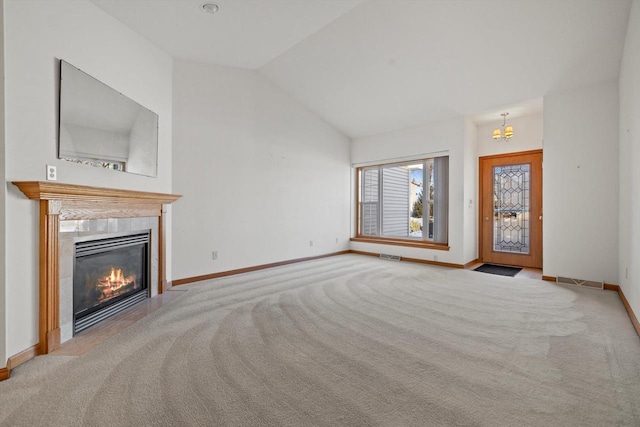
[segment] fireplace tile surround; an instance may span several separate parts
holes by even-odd
[[[72,309],[68,303],[70,273],[73,269],[73,263],[69,268],[68,253],[73,257],[73,239],[83,236],[136,230],[151,231],[151,241],[152,273],[150,285],[153,295],[162,293],[166,282],[165,278],[163,216],[165,206],[176,201],[179,195],[84,186],[54,182],[28,181],[13,182],[28,199],[39,201],[39,340],[32,354],[47,354],[57,349],[62,341],[69,338],[67,319]]]
[[[60,306],[60,342],[64,343],[73,337],[73,279],[74,247],[77,237],[102,236],[114,233],[151,230],[151,271],[150,284],[158,283],[158,255],[159,251],[158,238],[158,217],[133,217],[127,218],[91,219],[83,220],[60,220],[59,245]],[[151,297],[158,295],[158,287],[151,286]]]

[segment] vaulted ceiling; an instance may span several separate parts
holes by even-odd
[[[618,78],[631,0],[210,0],[220,6],[216,14],[206,14],[199,9],[204,0],[92,0],[95,4],[176,58],[256,70],[351,138],[376,134],[460,115],[469,115],[479,123],[500,119],[499,112],[510,111],[512,117],[540,110],[544,94]]]

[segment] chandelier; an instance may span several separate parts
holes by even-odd
[[[510,113],[506,112],[501,114],[503,118],[503,122],[502,129],[498,128],[493,131],[493,138],[496,140],[507,141],[513,136],[514,132],[512,126],[506,124],[506,116]]]

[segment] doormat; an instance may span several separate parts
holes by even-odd
[[[509,267],[505,266],[490,264],[484,264],[474,269],[474,271],[477,271],[492,274],[513,277],[523,269],[521,268]]]

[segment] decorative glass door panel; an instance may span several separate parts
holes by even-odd
[[[528,254],[530,250],[530,232],[529,228],[530,208],[530,164],[517,164],[505,166],[497,166],[493,168],[493,187],[494,191],[493,222],[493,251]]]

